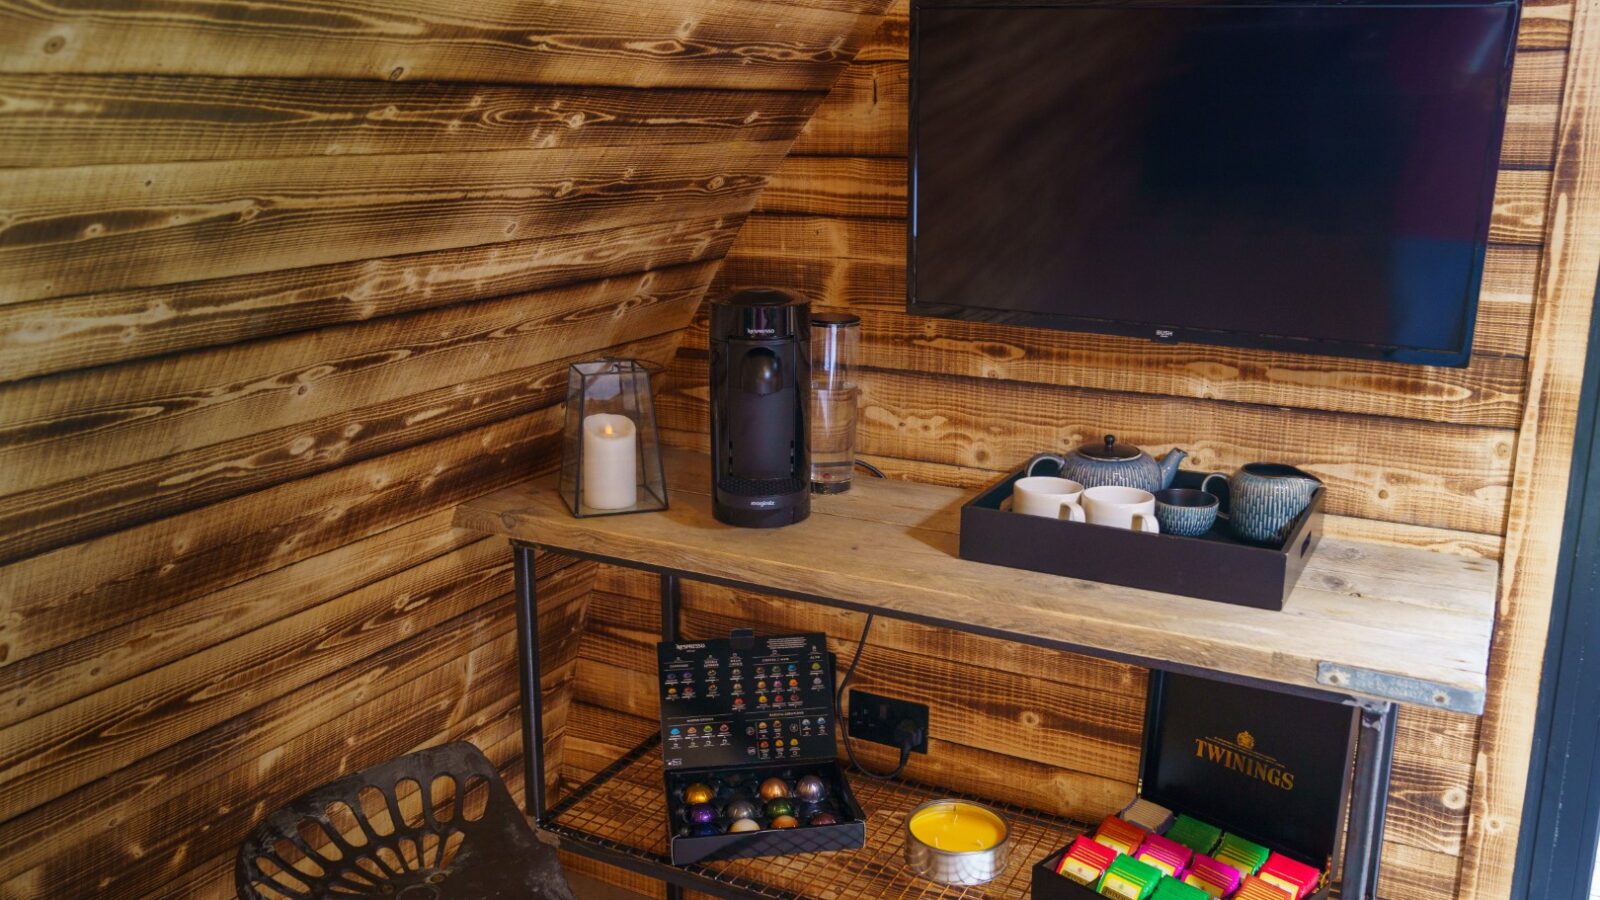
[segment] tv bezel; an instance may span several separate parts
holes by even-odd
[[[1464,367],[1469,365],[1475,332],[1501,157],[1522,5],[1520,0],[1378,0],[1179,0],[911,0],[908,74],[907,235],[906,307],[908,314],[989,323],[1048,328],[1064,331],[1143,338],[1165,344],[1195,343],[1447,367]],[[1158,325],[1126,320],[1047,313],[963,304],[922,302],[917,299],[917,186],[920,25],[919,12],[924,9],[1086,8],[1160,8],[1165,7],[1252,8],[1353,7],[1463,7],[1508,8],[1511,12],[1510,37],[1500,72],[1491,160],[1479,189],[1482,218],[1478,224],[1469,283],[1463,306],[1466,327],[1460,348],[1437,349],[1241,331]]]

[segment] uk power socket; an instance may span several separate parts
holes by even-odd
[[[923,704],[877,695],[863,690],[851,689],[849,693],[848,727],[851,738],[887,745],[898,749],[901,745],[900,723],[909,721],[920,738],[912,750],[926,755],[928,745],[929,709]]]

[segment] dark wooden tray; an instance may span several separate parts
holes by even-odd
[[[1234,537],[1222,519],[1206,534],[1195,538],[1144,532],[1016,514],[1007,509],[1014,483],[1025,475],[1018,469],[962,506],[959,553],[963,559],[1257,608],[1280,611],[1321,536],[1324,489],[1318,489],[1290,530],[1290,537],[1281,548],[1253,544]],[[1172,487],[1200,488],[1205,474],[1181,470]],[[1036,474],[1053,474],[1047,461]],[[1223,497],[1222,511],[1227,512],[1227,499]]]

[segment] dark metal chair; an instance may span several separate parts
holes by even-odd
[[[359,897],[387,897],[396,900],[575,900],[552,847],[539,842],[489,760],[471,743],[458,742],[404,756],[328,784],[305,795],[261,821],[241,847],[236,861],[236,886],[241,900],[348,900]]]

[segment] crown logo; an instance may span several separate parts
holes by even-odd
[[[1249,731],[1242,731],[1236,736],[1236,741],[1239,746],[1247,750],[1253,750],[1255,746],[1255,738]]]

